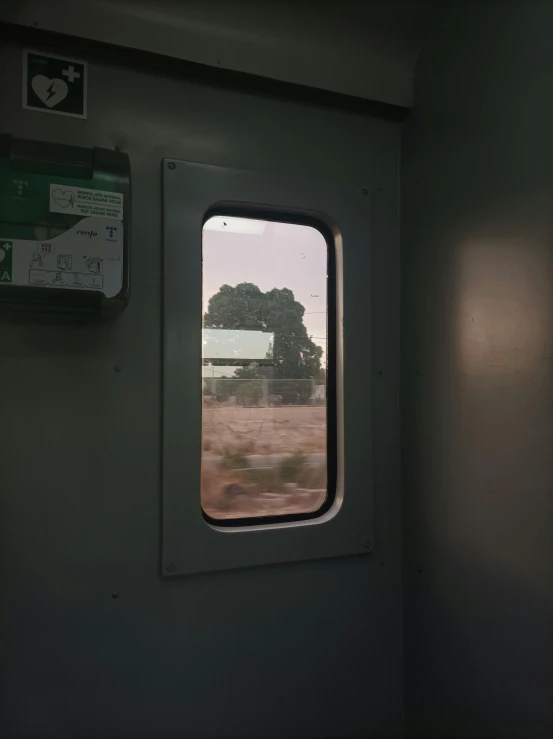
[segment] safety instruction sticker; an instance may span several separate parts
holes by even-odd
[[[47,240],[0,239],[0,289],[5,285],[29,286],[101,292],[108,298],[114,297],[121,291],[123,284],[123,224],[108,218],[85,218],[72,228],[57,237]]]
[[[50,184],[50,212],[78,215],[88,217],[101,217],[122,220],[123,216],[123,194],[113,192],[70,186]]]

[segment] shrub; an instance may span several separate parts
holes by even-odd
[[[298,482],[303,469],[307,461],[306,456],[299,450],[293,454],[281,460],[278,466],[279,477],[283,483]]]
[[[327,488],[327,468],[325,463],[315,466],[305,465],[300,474],[299,483],[299,487],[309,490],[319,490]]]
[[[276,469],[271,467],[272,468],[250,468],[247,473],[247,476],[249,480],[260,488],[269,492],[279,492],[282,488],[282,483]]]
[[[244,469],[249,468],[250,464],[248,459],[243,455],[239,453],[235,453],[225,450],[221,464],[222,467],[229,470]]]
[[[258,405],[261,398],[261,382],[251,381],[249,382],[244,382],[239,384],[236,390],[236,396],[239,403],[244,404]]]

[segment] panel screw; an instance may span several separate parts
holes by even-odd
[[[173,573],[175,570],[176,569],[174,564],[169,564],[166,569],[168,573]]]
[[[112,594],[112,598],[115,599],[117,599],[119,594],[117,593],[119,592],[113,592]]]
[[[118,373],[121,371],[121,368],[118,366],[114,366],[114,370],[117,374]]]
[[[372,547],[372,542],[368,541],[367,540],[364,544],[365,549],[370,550]]]
[[[175,170],[176,168],[176,164],[173,162],[169,162],[168,164],[168,168],[171,170]]]
[[[367,196],[368,194],[368,189],[364,188],[361,191],[361,192],[363,196]]]
[[[384,374],[383,373],[383,372],[382,370],[378,370],[377,374],[380,375]]]
[[[418,568],[418,572],[421,573],[423,572],[423,568],[419,566]]]
[[[120,152],[121,151],[121,147],[119,146],[115,146],[114,148],[116,152]]]
[[[380,560],[379,564],[380,566],[384,566],[384,560]]]

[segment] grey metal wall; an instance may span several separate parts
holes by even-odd
[[[403,520],[404,524],[406,724],[408,737],[470,737],[534,739],[553,735],[553,85],[553,5],[547,1],[512,3],[463,3],[447,7],[432,32],[418,68],[414,111],[408,124],[404,143],[402,253]]]
[[[314,3],[310,0],[200,0],[78,0],[26,0],[21,2],[0,3],[0,20],[115,44],[124,47],[151,51],[224,69],[247,72],[271,78],[399,105],[411,105],[413,72],[421,34],[430,4],[424,0],[370,0],[339,0]]]
[[[19,136],[89,146],[120,147],[131,156],[133,187],[132,297],[129,308],[114,325],[64,327],[0,324],[0,579],[3,588],[0,615],[0,735],[9,737],[347,736],[398,737],[401,732],[402,689],[397,417],[398,271],[397,236],[399,124],[198,85],[158,73],[141,72],[97,59],[89,59],[89,119],[85,122],[21,110],[20,48],[5,45],[0,52],[1,129]],[[374,449],[375,521],[374,555],[227,572],[163,583],[159,577],[160,519],[160,394],[161,318],[160,159],[165,156],[347,182],[367,189],[367,209],[371,208],[373,324],[368,325],[361,311],[356,318],[360,340],[373,342],[373,367],[367,367],[365,393],[374,388]]]

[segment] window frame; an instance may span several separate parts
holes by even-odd
[[[312,227],[323,236],[327,249],[327,278],[326,283],[327,317],[326,418],[326,465],[327,469],[326,496],[321,506],[314,511],[302,513],[220,519],[207,515],[201,503],[201,484],[200,488],[200,503],[204,520],[212,526],[224,528],[269,525],[314,519],[322,516],[330,510],[335,502],[337,486],[338,447],[337,414],[336,362],[337,352],[336,309],[336,248],[335,239],[331,229],[320,219],[308,214],[273,209],[269,210],[258,204],[212,207],[205,213],[202,225],[202,298],[203,296],[203,236],[205,223],[213,217],[231,217],[253,220],[260,220],[293,225]],[[203,419],[202,421],[202,442],[203,440]]]
[[[372,303],[370,201],[359,187],[265,172],[244,170],[172,159],[162,159],[163,261],[161,472],[161,547],[160,576],[170,579],[190,574],[356,554],[368,555],[373,549],[373,482],[371,307]],[[313,218],[331,231],[335,246],[336,278],[336,422],[337,444],[336,494],[331,508],[316,518],[242,526],[215,526],[204,519],[201,504],[202,403],[201,384],[202,350],[202,252],[203,226],[207,213],[225,209]]]

